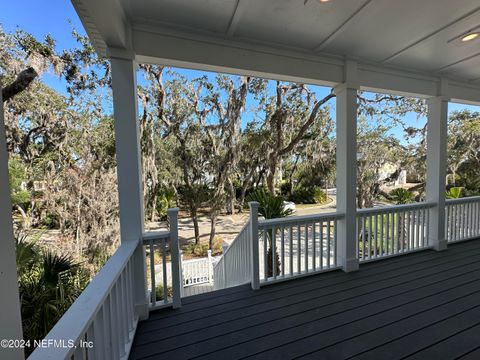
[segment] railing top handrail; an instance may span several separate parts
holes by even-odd
[[[170,236],[170,231],[148,231],[150,232],[145,232],[142,236],[142,240],[144,245],[149,244],[150,241],[155,240],[168,239]]]
[[[446,199],[446,201],[447,205],[452,204],[456,204],[463,203],[480,201],[480,196],[470,196],[472,197],[467,197],[452,199]]]
[[[274,226],[283,225],[287,225],[301,223],[307,223],[326,220],[340,219],[344,217],[344,214],[339,212],[332,212],[328,213],[316,214],[309,215],[297,216],[293,216],[281,218],[268,219],[262,220],[259,219],[258,225],[259,229],[268,228]]]
[[[396,205],[389,205],[371,208],[357,209],[357,214],[369,214],[387,212],[398,210],[402,210],[405,211],[415,209],[429,208],[433,207],[437,204],[433,202],[421,202],[417,203]]]
[[[64,341],[65,344],[72,340],[76,341],[82,338],[102,305],[105,301],[118,278],[137,247],[139,245],[138,241],[125,241],[116,251],[75,301],[46,336],[44,340]],[[76,350],[73,348],[51,346],[49,347],[38,348],[29,356],[28,360],[63,359],[67,358]]]

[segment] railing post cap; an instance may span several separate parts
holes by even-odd
[[[252,208],[258,208],[259,206],[259,202],[253,201],[252,201],[248,203],[251,209]]]
[[[170,208],[167,210],[167,214],[178,214],[178,213],[180,209],[178,208]]]

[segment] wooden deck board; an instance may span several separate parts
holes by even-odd
[[[427,251],[363,265],[358,272],[348,274],[337,271],[268,286],[256,292],[245,286],[185,298],[181,309],[166,309],[152,313],[149,320],[140,322],[130,356],[131,359],[184,359],[193,358],[216,359],[238,359],[248,357],[263,359],[289,359],[298,357],[328,359],[398,359],[406,357],[429,359],[453,359],[463,356],[470,358],[479,353],[480,299],[480,240],[451,245],[445,252]]]

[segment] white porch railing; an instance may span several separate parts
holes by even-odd
[[[450,199],[446,200],[445,228],[445,232],[448,242],[454,242],[476,238],[480,237],[480,196],[473,197],[469,197],[456,199]]]
[[[147,275],[150,305],[150,309],[155,309],[168,306],[179,307],[181,304],[181,289],[182,285],[181,274],[181,262],[178,237],[178,209],[169,209],[168,212],[170,227],[170,231],[149,232],[144,234],[143,241],[148,259]],[[156,262],[160,261],[162,268],[162,278],[157,280],[156,273]],[[170,255],[170,270],[168,267],[168,255]]]
[[[435,205],[431,203],[417,203],[413,204],[390,206],[357,210],[358,257],[361,262],[369,261],[428,248],[429,209]]]
[[[258,244],[260,285],[275,282],[279,280],[289,279],[314,273],[338,268],[337,263],[337,222],[344,216],[339,213],[329,213],[316,215],[301,216],[264,220],[258,221]]]
[[[218,262],[213,265],[213,280],[215,290],[236,286],[248,283],[252,280],[251,269],[252,269],[250,252],[251,240],[250,233],[251,229],[249,220],[244,226],[241,231],[227,249]]]
[[[133,277],[134,267],[132,255],[140,244],[136,241],[128,241],[123,243],[54,327],[44,339],[45,347],[37,347],[28,360],[91,359],[127,359],[137,326],[138,319],[135,310],[133,287]]]
[[[160,304],[151,296],[150,310],[163,305],[177,307],[181,305],[180,292],[180,262],[178,244],[178,209],[169,209],[168,213],[170,224],[170,232],[146,233],[141,241],[125,241],[121,245],[44,339],[40,346],[30,355],[29,360],[41,360],[50,359],[54,360],[105,359],[115,360],[128,358],[138,322],[138,315],[136,309],[134,287],[134,271],[139,266],[135,262],[138,257],[134,255],[137,250],[143,252],[142,247],[147,246],[150,251],[150,272],[154,263],[154,252],[157,248],[161,249],[162,262],[166,264],[167,251],[170,251],[172,265],[173,291],[172,296],[166,296]],[[153,269],[153,275],[150,279],[154,290],[156,281]],[[163,281],[164,289],[168,288],[167,283]]]

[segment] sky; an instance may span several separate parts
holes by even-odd
[[[40,2],[37,0],[0,0],[4,4],[1,6],[0,19],[0,23],[6,32],[14,32],[17,27],[26,31],[41,39],[49,33],[56,41],[57,50],[72,48],[77,45],[71,35],[72,29],[76,29],[80,34],[85,34],[84,29],[70,1],[68,0],[49,0]],[[66,94],[66,84],[56,76],[50,73],[42,74],[42,80],[47,84],[62,94]],[[417,119],[416,114],[407,114],[404,121],[411,126],[422,126],[426,119]],[[469,109],[473,111],[480,111],[480,107],[449,103],[449,112],[464,109]],[[177,69],[178,72],[190,79],[206,74],[195,70]],[[318,97],[324,96],[329,93],[330,89],[312,85],[312,89],[317,93]],[[395,127],[391,130],[391,134],[402,140],[403,131],[399,127]],[[247,110],[245,116],[244,123],[251,119],[252,113]],[[334,118],[334,101],[331,101],[332,116]],[[139,83],[141,84],[143,80],[139,76]],[[215,75],[209,74],[210,78]]]

